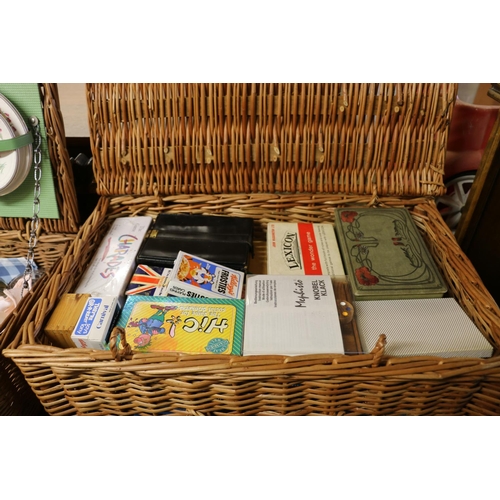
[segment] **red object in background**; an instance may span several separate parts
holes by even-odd
[[[500,106],[492,105],[479,105],[466,103],[457,99],[451,121],[446,153],[444,181],[448,192],[437,200],[439,210],[444,220],[453,232],[457,227],[459,221],[483,154],[499,111]]]
[[[498,113],[499,107],[494,105],[490,106],[470,104],[463,102],[458,99],[453,112],[448,139],[445,167],[445,181],[450,178],[458,174],[465,172],[475,172],[479,167],[482,155],[487,143]]]

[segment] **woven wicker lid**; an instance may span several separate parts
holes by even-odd
[[[87,84],[90,137],[93,150],[93,163],[98,193],[102,195],[154,195],[283,192],[374,194],[404,196],[438,196],[444,192],[443,177],[448,130],[457,91],[457,84],[332,84],[323,83],[311,84],[284,83],[264,84],[101,84]]]
[[[76,234],[80,227],[80,216],[71,160],[67,148],[63,116],[61,111],[58,87],[56,83],[38,83],[46,137],[47,153],[53,177],[55,197],[59,212],[59,218],[41,218],[40,228],[50,234],[66,233],[71,234]],[[31,216],[27,217],[0,217],[0,229],[25,231],[28,236],[31,222]],[[20,84],[29,87],[35,84]],[[44,146],[41,154],[45,154]],[[41,174],[44,179],[46,174]]]

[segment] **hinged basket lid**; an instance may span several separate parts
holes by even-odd
[[[438,196],[444,193],[443,177],[448,130],[457,91],[457,84],[354,84],[314,83],[234,84],[103,84],[87,84],[90,135],[97,190],[100,195],[154,195],[285,192],[373,194],[403,196]]]
[[[67,148],[64,124],[60,103],[58,87],[55,83],[28,84],[3,84],[3,88],[9,85],[17,87],[16,93],[20,103],[33,105],[31,87],[37,85],[40,96],[41,113],[39,119],[43,118],[43,134],[46,140],[42,144],[42,158],[48,163],[44,164],[51,170],[41,174],[41,183],[47,185],[51,174],[53,178],[55,202],[58,208],[59,218],[53,218],[45,217],[41,219],[41,228],[49,234],[76,234],[80,227],[80,217],[76,189],[74,181],[73,169]],[[24,185],[23,195],[28,195],[28,215],[22,217],[12,216],[0,216],[0,229],[4,230],[25,231],[28,235],[31,219],[34,185],[33,170],[31,170]],[[7,201],[4,206],[6,213],[10,213]],[[42,198],[41,205],[46,202]],[[26,120],[29,116],[22,116]]]

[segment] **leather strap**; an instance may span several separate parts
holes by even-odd
[[[19,149],[23,147],[33,143],[33,137],[31,131],[28,131],[27,133],[18,137],[13,138],[0,141],[0,152],[13,151],[11,150]]]

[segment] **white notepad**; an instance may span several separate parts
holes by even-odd
[[[385,352],[388,356],[423,356],[427,355],[443,357],[491,357],[493,348],[466,314],[454,298],[423,299],[364,301],[357,301],[354,306],[361,343],[364,352],[370,352],[374,347],[380,335],[385,333],[387,342]]]
[[[273,354],[282,355],[295,355],[325,353],[344,353],[341,329],[332,282],[330,276],[284,276],[256,275],[247,277],[244,341],[243,355]]]

